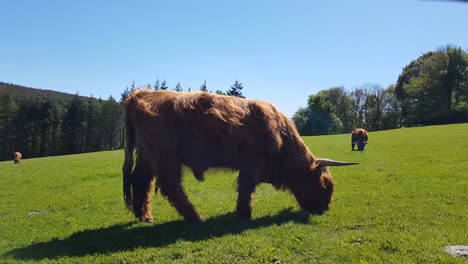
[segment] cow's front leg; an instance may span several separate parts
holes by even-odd
[[[159,175],[159,179],[158,184],[161,190],[161,193],[168,198],[169,202],[175,207],[179,214],[183,216],[186,221],[193,222],[203,222],[205,221],[199,214],[195,209],[188,199],[185,193],[181,184],[181,170],[178,166],[173,169],[168,170],[164,168]]]
[[[236,210],[239,217],[245,219],[251,219],[251,208],[253,200],[255,188],[255,184],[254,175],[245,171],[241,170],[239,174],[237,185],[238,195]]]

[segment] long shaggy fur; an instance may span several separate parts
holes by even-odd
[[[237,205],[237,212],[242,217],[250,218],[252,195],[256,185],[263,182],[270,183],[277,188],[290,190],[295,196],[302,208],[309,210],[326,210],[330,202],[334,184],[332,177],[327,168],[314,166],[315,158],[304,144],[291,120],[280,112],[270,103],[259,100],[251,100],[202,92],[187,92],[136,90],[130,94],[124,105],[124,117],[126,133],[125,158],[123,169],[123,181],[124,197],[127,208],[143,221],[150,221],[152,217],[143,203],[149,203],[150,197],[149,186],[153,180],[156,186],[186,220],[197,221],[202,219],[188,200],[181,186],[181,168],[182,164],[191,168],[197,179],[202,180],[204,171],[211,167],[227,167],[240,170],[237,182],[239,195]],[[139,188],[141,182],[146,182]]]
[[[124,199],[127,209],[131,211],[133,210],[132,205],[132,193],[131,189],[132,183],[131,184],[132,176],[131,178],[134,163],[135,137],[135,131],[133,123],[126,111],[124,111],[123,115],[125,130],[125,140],[124,154],[123,177],[123,187]],[[127,100],[126,107],[130,108],[136,106],[129,105],[136,100]]]
[[[365,129],[361,128],[357,128],[352,131],[351,145],[352,143],[352,149],[353,151],[356,143],[359,151],[363,151],[368,140],[368,133]]]
[[[19,152],[15,152],[14,155],[14,163],[20,163],[22,158],[22,154]]]

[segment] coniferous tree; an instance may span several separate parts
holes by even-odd
[[[102,109],[102,114],[100,119],[102,120],[101,124],[102,126],[101,131],[102,139],[102,150],[110,150],[115,149],[122,146],[122,135],[123,131],[120,129],[118,129],[118,125],[120,118],[122,110],[121,106],[120,106],[111,95],[108,100],[104,101],[101,107]]]
[[[76,95],[68,104],[65,109],[65,113],[63,118],[62,131],[63,129],[64,154],[69,154],[82,153],[82,147],[85,121],[86,111],[82,100]]]
[[[120,104],[123,104],[127,98],[128,96],[133,90],[131,89],[127,86],[123,92],[121,93]]]
[[[175,87],[175,91],[181,92],[182,91],[183,91],[182,87],[180,83],[177,83]]]
[[[235,96],[245,98],[242,94],[242,91],[243,87],[242,83],[237,80],[234,83],[226,93],[227,95],[231,96]]]
[[[17,113],[18,109],[18,105],[14,99],[10,94],[6,93],[0,93],[0,160],[4,160],[11,159],[11,156],[14,151],[18,151],[14,143],[16,138],[13,127]]]
[[[85,139],[85,152],[98,151],[102,149],[100,149],[101,143],[101,105],[100,101],[94,100],[88,100],[87,105],[86,127],[85,134],[86,134]]]
[[[166,80],[163,80],[160,87],[161,90],[165,90],[169,89],[169,85],[167,84]]]
[[[208,91],[207,88],[206,80],[205,80],[200,87],[200,91],[207,92]]]
[[[39,145],[39,151],[38,155],[43,157],[50,155],[49,146],[55,142],[50,141],[52,136],[51,133],[51,125],[53,121],[53,110],[54,106],[49,98],[45,98],[40,104],[39,109],[40,112],[38,125]]]
[[[155,83],[153,87],[154,90],[160,90],[160,86],[161,88],[160,83],[159,78],[158,78]]]
[[[30,110],[30,105],[29,100],[25,99],[18,102],[18,111],[16,112],[15,121],[13,125],[13,129],[15,136],[15,140],[14,144],[16,151],[21,151],[24,157],[32,157],[31,152],[32,152],[28,146],[31,128],[29,115],[31,111]]]
[[[50,155],[58,155],[64,153],[62,152],[63,146],[63,132],[61,128],[62,127],[63,107],[58,106],[60,105],[55,104],[51,112],[51,143],[48,148],[49,150]]]

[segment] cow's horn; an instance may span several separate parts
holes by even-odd
[[[357,162],[346,162],[336,161],[328,159],[321,158],[314,161],[314,163],[316,163],[318,167],[333,166],[344,166],[360,164]]]

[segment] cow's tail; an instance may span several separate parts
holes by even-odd
[[[134,164],[134,155],[136,143],[136,133],[134,124],[132,118],[132,113],[134,113],[138,98],[130,94],[128,99],[125,101],[122,116],[124,125],[125,137],[125,141],[124,152],[125,154],[123,168],[123,185],[124,201],[127,209],[131,211],[133,210],[132,201],[133,201],[132,192],[132,172]]]

